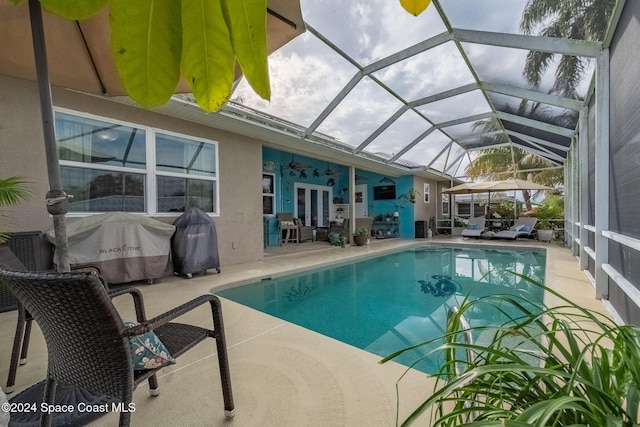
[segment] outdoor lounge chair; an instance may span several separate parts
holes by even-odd
[[[470,218],[464,230],[462,230],[461,235],[464,237],[473,237],[477,238],[482,236],[482,235],[485,230],[486,224],[486,218],[483,216],[478,217]]]
[[[521,217],[516,220],[514,225],[507,230],[504,230],[496,233],[491,237],[496,238],[509,239],[516,240],[521,237],[532,237],[535,230],[535,225],[538,219],[534,217]]]
[[[102,396],[103,401],[120,404],[122,408],[129,408],[134,388],[145,380],[149,380],[151,395],[157,395],[156,373],[163,366],[142,370],[134,369],[130,338],[153,331],[164,345],[172,357],[177,357],[207,338],[215,338],[221,379],[225,413],[226,417],[234,417],[234,408],[220,302],[215,295],[204,295],[149,320],[145,320],[141,293],[135,288],[123,288],[115,291],[135,294],[138,323],[126,326],[110,299],[115,292],[108,294],[95,272],[48,273],[38,272],[20,272],[0,269],[0,282],[9,289],[31,314],[42,330],[48,350],[47,379],[12,398],[11,402],[19,402],[18,398],[39,386],[39,398],[34,398],[33,402],[53,405],[57,396],[56,390],[74,387],[81,391],[80,396],[90,394]],[[205,303],[210,303],[212,311],[214,330],[170,321]],[[120,413],[120,426],[129,425],[131,412],[125,410]],[[53,415],[44,411],[40,418],[41,425],[51,425]],[[58,424],[65,423],[77,425],[78,421],[61,420]],[[63,418],[68,414],[61,414],[55,416]]]

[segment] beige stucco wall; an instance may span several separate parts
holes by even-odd
[[[96,115],[218,141],[219,147],[220,215],[214,218],[218,235],[218,242],[221,264],[226,265],[261,259],[263,255],[261,181],[262,147],[260,141],[169,117],[149,111],[127,106],[97,97],[80,94],[70,91],[53,89],[53,99],[56,106]],[[0,77],[0,177],[16,175],[27,177],[31,182],[32,196],[30,200],[8,210],[4,213],[13,219],[14,231],[48,230],[53,224],[46,211],[44,199],[49,186],[43,144],[41,120],[36,86],[31,82]],[[175,217],[158,219],[172,223]]]
[[[438,208],[437,199],[438,201],[437,192],[437,184],[434,180],[429,180],[423,177],[415,176],[413,186],[420,193],[416,198],[416,202],[414,205],[414,217],[415,221],[427,221],[432,217],[436,216],[437,206]],[[424,196],[423,192],[425,183],[430,184],[430,194],[429,203],[424,203]]]

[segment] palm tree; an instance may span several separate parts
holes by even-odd
[[[596,41],[602,41],[606,33],[611,15],[617,0],[529,0],[526,4],[520,24],[521,31],[526,34],[535,34],[539,36]],[[588,58],[564,55],[560,58],[556,72],[554,84],[550,91],[569,98],[577,99],[577,88],[587,68]],[[527,56],[523,74],[526,81],[536,88],[540,85],[542,76],[554,58],[555,54],[535,51],[531,51]]]
[[[509,146],[500,145],[495,147],[480,150],[478,155],[466,168],[466,175],[472,177],[482,177],[488,180],[500,180],[506,177],[526,180],[552,187],[558,187],[562,185],[564,180],[564,171],[551,161],[513,145]],[[574,114],[567,114],[556,116],[549,115],[541,103],[522,102],[517,109],[507,105],[502,110],[519,116],[529,118],[570,128],[575,126],[577,118]],[[474,128],[479,129],[483,132],[488,133],[502,128],[498,120],[489,120],[474,123]],[[505,142],[503,134],[498,136],[486,137],[483,145],[497,145]],[[523,190],[523,198],[527,209],[532,209],[531,198],[536,194]]]
[[[14,205],[22,200],[26,200],[29,196],[29,192],[26,186],[26,181],[25,181],[19,177],[14,176],[0,180],[0,207]],[[0,244],[5,242],[8,238],[8,233],[11,223],[10,218],[0,213]]]
[[[505,175],[510,178],[516,178],[530,181],[549,186],[556,186],[563,181],[563,172],[562,168],[546,169],[555,165],[546,159],[516,147],[497,147],[481,150],[477,158],[466,167],[466,175],[473,177],[481,176],[489,180],[498,180],[505,179]],[[528,210],[532,208],[531,200],[534,195],[528,190],[522,190],[524,202]],[[536,171],[530,171],[536,169],[544,169]]]

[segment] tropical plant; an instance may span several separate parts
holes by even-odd
[[[496,202],[491,202],[491,210],[493,214],[498,216],[501,220],[509,222],[514,220],[518,216],[522,209],[521,202],[516,201],[516,206],[514,210],[514,201],[507,199],[503,199]]]
[[[637,427],[640,422],[639,408],[640,366],[640,328],[616,324],[606,316],[583,308],[560,294],[525,276],[512,272],[532,286],[542,288],[562,303],[554,307],[534,306],[526,296],[494,295],[472,300],[466,299],[456,314],[450,316],[447,327],[450,332],[439,338],[443,343],[439,350],[444,352],[446,360],[436,377],[435,389],[402,424],[408,425],[429,413],[432,426],[506,426],[523,427],[546,426]],[[464,317],[488,305],[507,316],[510,320],[498,326],[464,326]],[[485,338],[477,344],[457,342],[460,331]],[[383,362],[415,348],[414,346],[388,356]]]
[[[137,102],[146,107],[162,105],[174,94],[181,72],[191,87],[193,95],[200,106],[208,112],[217,110],[225,104],[231,93],[237,62],[247,80],[257,94],[266,99],[270,99],[270,87],[267,61],[266,0],[225,0],[209,2],[195,1],[171,1],[87,0],[79,1],[57,0],[40,0],[43,9],[71,20],[81,20],[89,18],[108,5],[111,19],[112,51],[121,79],[129,95]],[[16,4],[24,0],[9,0]]]
[[[467,225],[468,221],[468,219],[467,218],[459,217],[455,216],[457,217],[454,217],[454,227],[464,227]]]
[[[8,234],[11,227],[11,219],[2,213],[1,208],[7,206],[14,205],[29,197],[29,193],[26,181],[19,177],[13,176],[4,179],[0,178],[0,244],[5,242],[8,238]]]
[[[478,155],[466,168],[466,174],[471,177],[481,177],[488,180],[499,180],[507,178],[516,178],[533,182],[554,188],[562,186],[564,181],[564,170],[553,162],[545,158],[514,145],[504,146],[506,141],[504,135],[483,137],[485,145],[495,145],[495,147],[479,150]],[[524,102],[516,108],[509,105],[504,106],[503,112],[568,128],[574,128],[577,121],[577,116],[571,112],[561,115],[550,115],[542,104]],[[474,123],[474,129],[478,129],[485,133],[489,133],[503,128],[498,120],[487,120]],[[522,190],[523,199],[528,210],[532,208],[531,201],[538,193]]]
[[[413,188],[411,188],[397,198],[401,201],[406,201],[411,203],[415,203],[416,199],[416,198],[419,194],[419,192]]]
[[[537,229],[543,229],[552,230],[556,228],[556,221],[552,221],[564,219],[564,197],[559,194],[550,194],[532,209],[531,211],[527,212],[527,216],[537,217],[538,219],[536,226]]]
[[[539,0],[529,0],[526,4],[520,24],[521,30],[526,34],[534,34],[539,36],[596,41],[603,41],[616,0],[565,0],[561,1]],[[589,58],[565,55],[560,57],[555,77],[555,82],[550,92],[554,92],[569,98],[578,98],[576,90],[585,72],[589,69],[588,64]],[[539,87],[544,73],[557,55],[552,53],[537,51],[530,51],[527,56],[523,76],[534,87]]]

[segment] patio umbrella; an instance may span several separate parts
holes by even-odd
[[[0,0],[0,74],[25,79],[37,80],[40,99],[49,184],[50,189],[46,196],[47,209],[53,218],[60,271],[69,271],[65,216],[68,210],[68,199],[62,188],[54,127],[51,94],[51,85],[102,95],[115,96],[126,94],[117,72],[110,45],[110,29],[108,12],[103,10],[92,18],[84,21],[71,21],[49,14],[42,15],[39,0],[29,0],[16,5],[6,0]],[[298,35],[305,31],[298,0],[268,0],[267,31],[269,54]],[[177,93],[190,91],[189,86],[182,79],[176,89]]]
[[[443,193],[456,194],[487,193],[490,201],[491,192],[514,191],[522,190],[533,191],[545,191],[554,190],[553,188],[525,180],[513,178],[499,181],[471,182],[466,183],[443,190]],[[514,202],[514,211],[516,206]]]
[[[486,188],[491,182],[468,182],[446,189],[442,190],[443,193],[454,194],[461,194],[484,193],[490,191]]]
[[[553,188],[529,181],[518,179],[506,179],[508,180],[497,181],[475,182],[469,182],[443,190],[444,193],[455,194],[463,194],[480,193],[501,191],[522,190],[531,190],[535,191],[544,190],[553,190]]]
[[[506,179],[508,180],[486,182],[485,184],[488,184],[487,189],[490,191],[499,191],[522,190],[540,191],[547,190],[553,190],[553,188],[543,185],[535,183],[530,181],[518,179]]]

